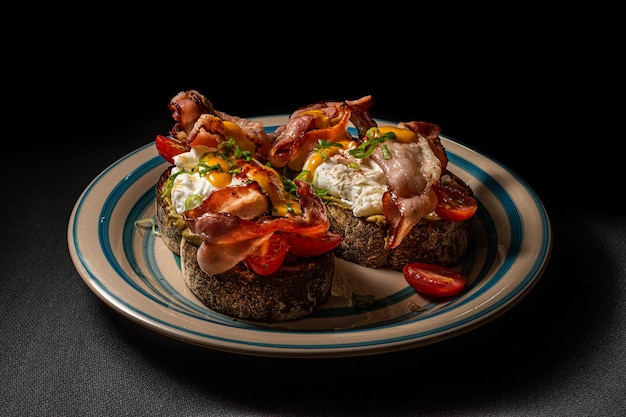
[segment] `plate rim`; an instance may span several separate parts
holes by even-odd
[[[442,134],[446,149],[451,148],[461,149],[475,158],[487,161],[493,165],[490,169],[497,169],[515,181],[515,185],[526,194],[519,197],[532,204],[535,208],[542,226],[543,248],[538,255],[524,285],[503,302],[479,317],[424,338],[392,340],[386,343],[371,345],[365,337],[363,344],[353,343],[348,347],[334,346],[324,347],[316,346],[305,348],[294,345],[265,346],[261,347],[245,343],[238,344],[227,340],[210,341],[183,334],[158,318],[147,317],[146,314],[121,303],[100,285],[96,271],[89,270],[83,257],[79,242],[75,239],[76,229],[81,218],[81,207],[89,202],[90,193],[100,182],[121,170],[122,164],[151,153],[157,155],[152,141],[117,160],[94,178],[83,191],[75,203],[69,220],[67,234],[70,255],[75,266],[84,283],[106,304],[117,312],[147,328],[168,337],[203,347],[235,353],[259,356],[304,357],[337,357],[369,355],[413,348],[434,343],[460,335],[483,325],[502,315],[520,302],[534,287],[546,268],[551,254],[552,242],[552,232],[549,217],[539,197],[525,181],[510,169],[492,158],[447,135]],[[284,121],[288,115],[255,116],[248,119],[262,121],[266,127],[274,127]],[[342,338],[353,337],[363,338],[363,333],[371,334],[377,329],[367,329],[355,331],[342,331]],[[396,123],[387,120],[375,119],[380,125]],[[237,333],[255,329],[234,328]],[[297,331],[291,333],[302,336],[302,332]],[[119,181],[124,181],[129,177],[125,175]],[[320,335],[329,332],[311,332]]]

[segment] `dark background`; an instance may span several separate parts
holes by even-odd
[[[5,178],[0,269],[0,379],[0,415],[362,415],[409,415],[622,416],[625,409],[626,219],[623,203],[621,150],[624,94],[611,24],[606,24],[589,36],[588,26],[611,15],[533,12],[490,10],[469,10],[441,13],[368,10],[366,19],[318,5],[307,5],[304,12],[283,15],[245,13],[250,23],[220,12],[173,8],[163,20],[134,16],[119,12],[101,24],[96,10],[70,22],[49,19],[45,28],[30,20],[27,29],[39,28],[38,36],[8,43],[4,63]],[[192,88],[206,95],[218,110],[243,117],[285,113],[320,100],[355,99],[371,93],[378,102],[371,111],[375,117],[394,121],[423,120],[439,124],[445,134],[499,161],[526,181],[545,204],[554,234],[551,261],[536,287],[508,313],[468,333],[430,346],[368,357],[314,360],[258,358],[208,350],[166,338],[137,325],[108,308],[85,286],[70,260],[66,236],[72,206],[92,179],[116,160],[170,130],[173,122],[167,105],[173,94]],[[333,16],[322,25],[303,25],[303,15]]]
[[[536,171],[537,182],[530,184],[547,197],[559,191],[580,195],[582,191],[606,186],[606,179],[617,172],[619,157],[609,149],[618,143],[613,130],[624,104],[623,81],[619,81],[620,65],[607,43],[578,32],[550,26],[550,16],[538,17],[527,25],[506,20],[446,34],[429,27],[417,32],[409,17],[392,16],[405,19],[391,27],[372,23],[355,32],[306,31],[305,27],[272,27],[255,30],[235,40],[226,35],[233,29],[218,26],[205,41],[186,33],[160,31],[151,26],[129,35],[111,33],[96,35],[87,32],[85,45],[78,45],[82,31],[56,34],[47,40],[49,59],[35,53],[27,57],[28,83],[18,82],[25,77],[21,65],[7,87],[16,90],[6,101],[32,132],[36,123],[49,136],[61,135],[69,148],[82,144],[86,132],[112,132],[125,126],[137,125],[141,117],[155,117],[164,123],[146,131],[146,142],[167,129],[172,120],[167,105],[171,97],[181,90],[196,89],[208,96],[217,109],[243,117],[289,113],[298,107],[322,100],[355,99],[371,93],[378,102],[371,111],[375,117],[396,121],[425,120],[441,125],[443,133],[500,160],[531,181]],[[593,209],[600,205],[583,195],[577,202]],[[76,22],[85,27],[96,23]],[[606,41],[612,41],[610,32],[606,34]]]

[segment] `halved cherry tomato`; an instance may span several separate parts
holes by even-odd
[[[289,245],[289,252],[295,256],[306,257],[316,256],[331,251],[341,243],[343,235],[328,231],[326,233],[314,236],[308,236],[296,234],[287,234],[287,241]]]
[[[467,280],[465,276],[450,268],[432,264],[415,262],[407,264],[403,268],[403,274],[406,281],[412,287],[419,293],[430,296],[437,297],[450,297],[458,295],[466,286]]]
[[[269,275],[277,271],[282,265],[286,255],[288,247],[287,240],[284,234],[275,233],[251,254],[244,261],[247,267],[259,275]]]
[[[434,212],[443,219],[449,221],[463,221],[472,217],[477,210],[477,203],[476,199],[456,188],[445,185],[438,185],[433,188],[438,198],[438,203]]]
[[[189,151],[190,147],[171,137],[162,135],[157,135],[155,140],[155,144],[158,152],[166,161],[173,165],[174,163],[173,157],[177,155]]]

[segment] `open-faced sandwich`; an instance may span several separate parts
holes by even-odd
[[[400,271],[409,263],[420,262],[450,267],[459,263],[468,250],[472,219],[477,208],[472,189],[448,168],[448,158],[439,136],[441,130],[438,125],[421,121],[404,122],[394,126],[379,126],[369,113],[374,101],[370,95],[357,100],[341,102],[321,102],[301,108],[292,114],[287,124],[276,130],[269,156],[272,166],[279,168],[285,166],[298,173],[296,177],[312,184],[325,201],[331,230],[342,235],[343,240],[334,253],[340,258],[371,268],[390,268]],[[349,121],[357,130],[356,138],[346,132]]]
[[[181,257],[182,276],[193,293],[210,308],[236,318],[267,322],[276,322],[306,317],[327,300],[331,292],[336,256],[365,267],[403,270],[407,264],[426,263],[444,268],[458,264],[467,250],[476,203],[470,187],[448,169],[446,152],[439,138],[440,126],[425,122],[407,122],[392,126],[379,126],[369,113],[374,101],[369,95],[356,100],[319,102],[296,110],[286,123],[269,134],[259,122],[230,115],[215,109],[210,101],[196,90],[178,93],[169,104],[175,123],[168,136],[156,135],[156,150],[172,165],[164,171],[156,188],[156,218],[160,233],[169,248]]]
[[[301,318],[310,314],[330,296],[336,260],[332,251],[340,242],[341,236],[331,231],[323,202],[315,193],[311,184],[301,180],[289,181],[263,161],[270,143],[261,124],[234,117],[215,110],[210,101],[196,91],[186,91],[176,95],[169,103],[176,123],[168,136],[157,135],[156,149],[171,165],[163,173],[156,187],[156,221],[164,241],[173,252],[180,255],[182,275],[190,290],[208,307],[232,317],[269,323]]]

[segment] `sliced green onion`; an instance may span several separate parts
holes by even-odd
[[[343,145],[340,143],[318,139],[318,144],[317,148],[320,149],[326,148],[337,147],[343,148]]]
[[[363,142],[356,148],[352,149],[347,152],[355,158],[363,159],[371,156],[374,151],[378,145],[388,140],[395,140],[396,136],[394,132],[390,132],[382,134],[378,128],[370,128],[367,132],[366,136],[368,139]],[[383,156],[387,159],[391,157],[391,153],[388,153],[388,158],[384,153],[385,151],[383,150]],[[389,151],[387,148],[387,152]]]
[[[361,169],[360,165],[357,163],[352,161],[348,163],[348,167],[352,169],[357,171]]]
[[[202,162],[197,165],[199,175],[204,175],[212,171],[222,171],[221,167],[219,164],[209,165],[205,163]]]
[[[387,160],[390,159],[391,159],[391,153],[387,145],[386,144],[382,144],[381,147],[381,151],[383,155],[383,158]]]
[[[227,157],[230,155],[233,150],[233,147],[237,146],[236,145],[235,138],[231,136],[227,141],[219,143],[217,147],[218,152],[221,153]]]
[[[165,198],[170,192],[173,187],[174,181],[175,178],[179,175],[185,171],[181,170],[175,174],[170,175],[168,178],[166,186],[161,195],[161,198]]]
[[[202,199],[200,195],[196,194],[192,194],[186,198],[185,201],[185,209],[187,210],[192,209],[197,207],[202,203]]]
[[[329,191],[328,189],[314,187],[315,194],[320,197],[323,197],[327,195]]]
[[[309,174],[311,172],[308,170],[303,170],[294,178],[297,179],[301,179]]]

